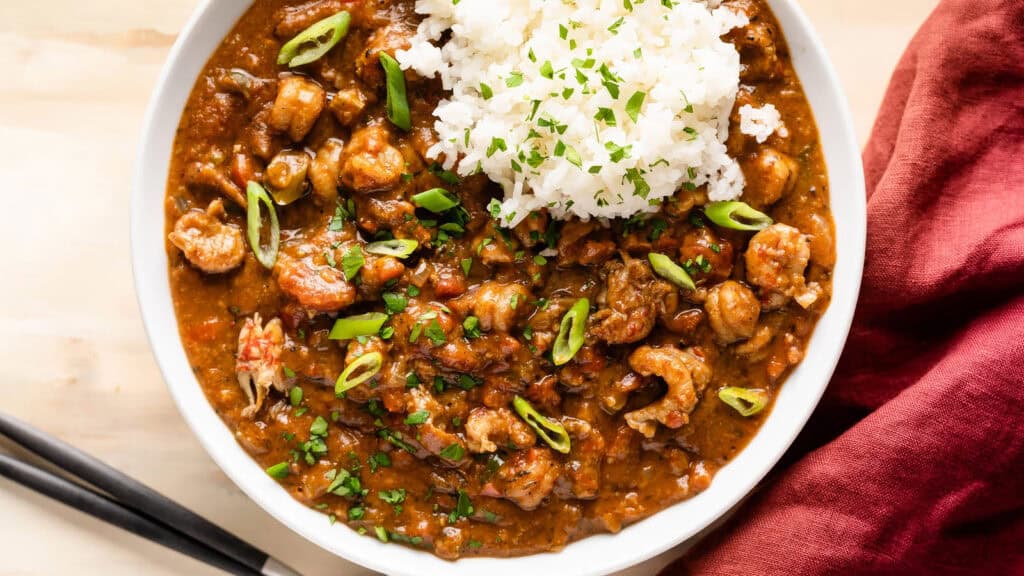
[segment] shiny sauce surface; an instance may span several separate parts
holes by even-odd
[[[763,0],[726,2],[749,15],[751,24],[730,34],[745,65],[736,106],[773,104],[782,114],[788,133],[759,143],[739,132],[736,111],[728,146],[743,168],[748,185],[742,199],[796,234],[775,227],[756,233],[716,227],[701,212],[708,199],[702,190],[683,190],[653,218],[598,222],[557,222],[538,212],[511,231],[497,227],[486,207],[501,190],[481,175],[458,180],[424,157],[434,139],[431,112],[444,93],[437,81],[407,76],[413,129],[404,133],[386,119],[384,79],[376,55],[406,46],[418,22],[410,1],[257,0],[214,53],[195,84],[178,128],[166,196],[169,272],[181,337],[197,380],[242,447],[300,501],[325,513],[324,523],[342,522],[371,536],[431,551],[442,557],[520,555],[553,550],[593,533],[612,532],[702,491],[757,431],[785,378],[801,359],[816,322],[828,305],[835,255],[827,173],[817,130],[778,24]],[[203,244],[206,234],[237,240],[246,232],[245,187],[251,179],[282,190],[293,185],[306,196],[278,208],[282,250],[272,270],[263,266],[248,247]],[[344,8],[353,14],[349,35],[322,59],[295,72],[275,63],[282,44],[311,24]],[[569,363],[555,367],[549,354],[563,315],[583,296],[592,304],[584,345]],[[517,394],[565,428],[573,443],[568,455],[554,450],[511,409]],[[345,260],[354,247],[384,238],[416,239],[418,251],[405,259],[365,253],[356,278],[346,279]],[[327,337],[335,319],[372,311],[390,314],[381,335],[343,341]],[[373,351],[384,358],[373,379],[337,397],[334,382],[349,363]],[[646,256],[653,251],[669,255],[691,273],[698,290],[682,290],[652,273]],[[769,408],[745,418],[717,395],[724,386],[766,392]],[[459,213],[435,215],[411,204],[411,195],[436,187],[446,188],[461,201]],[[323,91],[322,110],[279,118],[287,83],[289,89]],[[245,371],[271,385],[254,406],[238,376]],[[186,215],[195,220],[192,237],[181,231]],[[241,353],[240,336],[258,349]]]

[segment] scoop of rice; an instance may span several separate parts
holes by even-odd
[[[755,108],[750,105],[744,105],[739,108],[741,123],[741,132],[754,137],[758,143],[764,143],[773,133],[778,132],[783,136],[788,134],[781,120],[781,114],[774,105],[768,104],[760,108]]]
[[[729,118],[739,86],[740,59],[735,47],[720,38],[732,28],[746,24],[746,18],[711,0],[574,0],[417,0],[415,10],[425,16],[410,49],[396,53],[401,66],[427,77],[438,75],[451,95],[435,108],[435,128],[441,140],[428,153],[465,176],[480,170],[505,189],[499,213],[503,224],[513,227],[532,210],[547,207],[554,217],[611,218],[656,211],[661,202],[680,189],[706,185],[711,200],[735,199],[742,193],[743,176],[738,164],[726,152]]]

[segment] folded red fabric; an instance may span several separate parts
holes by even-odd
[[[923,26],[897,68],[864,156],[868,188],[868,238],[865,277],[853,331],[833,381],[804,433],[763,486],[727,524],[663,574],[784,575],[805,574],[1024,574],[1024,2],[1017,0],[945,0]]]

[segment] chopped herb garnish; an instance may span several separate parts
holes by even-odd
[[[468,518],[472,516],[474,509],[467,493],[463,490],[459,490],[458,497],[455,509],[449,514],[449,523],[454,523],[461,518]]]
[[[482,382],[471,376],[467,374],[459,374],[457,381],[458,386],[464,390],[470,390],[480,385]]]
[[[473,262],[473,258],[466,258],[460,260],[460,265],[464,275],[468,277],[470,273]]]
[[[416,343],[421,333],[423,328],[421,323],[416,323],[413,327],[410,332],[408,343]]]
[[[404,502],[406,497],[406,493],[405,489],[399,488],[400,489],[384,490],[379,492],[378,494],[381,500],[389,504],[395,505]]]
[[[410,372],[406,378],[406,388],[414,388],[418,387],[421,383],[419,376],[414,372]]]
[[[326,435],[328,427],[328,422],[321,416],[317,416],[313,423],[311,424],[310,429],[310,434],[317,436],[322,436]]]
[[[497,150],[507,151],[507,145],[504,139],[500,138],[493,138],[486,152],[486,155],[489,159]]]
[[[594,117],[594,119],[603,122],[608,126],[614,127],[618,124],[613,110],[609,108],[600,107]]]
[[[347,250],[343,256],[342,261],[342,271],[347,281],[352,281],[360,271],[365,262],[365,260],[360,246],[356,245]]]
[[[282,479],[286,478],[289,474],[289,464],[286,462],[282,462],[271,466],[266,469],[266,473],[272,477],[276,479]]]
[[[386,292],[381,295],[385,305],[385,309],[388,314],[397,314],[401,312],[406,308],[408,301],[406,297],[398,293],[390,292]]]
[[[511,88],[519,86],[523,83],[523,77],[522,72],[514,71],[505,79],[505,83],[507,87]]]
[[[289,397],[290,403],[293,407],[297,407],[301,404],[303,397],[303,391],[301,387],[297,386],[293,386],[289,392]]]
[[[638,121],[638,117],[644,102],[646,94],[644,92],[636,91],[629,99],[626,105],[626,114],[632,119],[634,123]]]
[[[479,319],[475,316],[467,316],[463,322],[464,333],[467,338],[478,338],[481,336],[481,332],[479,328]]]
[[[425,423],[429,420],[430,416],[429,412],[425,410],[419,410],[421,411],[414,412],[410,414],[403,420],[406,425],[420,425]]]
[[[658,240],[661,236],[667,229],[667,223],[665,220],[658,218],[651,220],[651,226],[650,239],[654,241]]]
[[[446,334],[435,317],[430,322],[425,331],[426,336],[428,337],[434,346],[439,346],[444,343],[446,339]]]

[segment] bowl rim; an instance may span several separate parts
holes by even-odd
[[[212,459],[246,495],[285,526],[328,551],[376,571],[410,576],[441,571],[454,575],[487,573],[521,575],[524,570],[557,570],[564,576],[605,574],[637,564],[690,539],[716,522],[752,491],[794,441],[820,400],[837,364],[853,319],[863,270],[866,229],[866,196],[860,153],[846,97],[820,38],[795,0],[768,0],[780,22],[817,123],[829,171],[830,201],[836,226],[837,258],[831,305],[816,327],[804,359],[782,387],[773,410],[746,448],[718,472],[707,490],[629,526],[616,534],[598,534],[572,543],[560,551],[509,558],[464,558],[452,563],[427,552],[385,544],[358,534],[342,523],[330,527],[323,514],[301,505],[264,472],[237,442],[206,399],[185,356],[170,295],[167,254],[164,248],[164,199],[172,145],[185,101],[207,60],[252,1],[202,0],[180,33],[163,66],[146,111],[132,185],[130,233],[132,267],[138,304],[151,348],[169,390],[184,419]],[[821,92],[810,90],[808,80],[819,83]],[[210,51],[195,47],[213,42]],[[158,196],[146,195],[153,187],[160,191]],[[835,131],[826,136],[823,124]],[[837,203],[836,190],[845,196]]]

